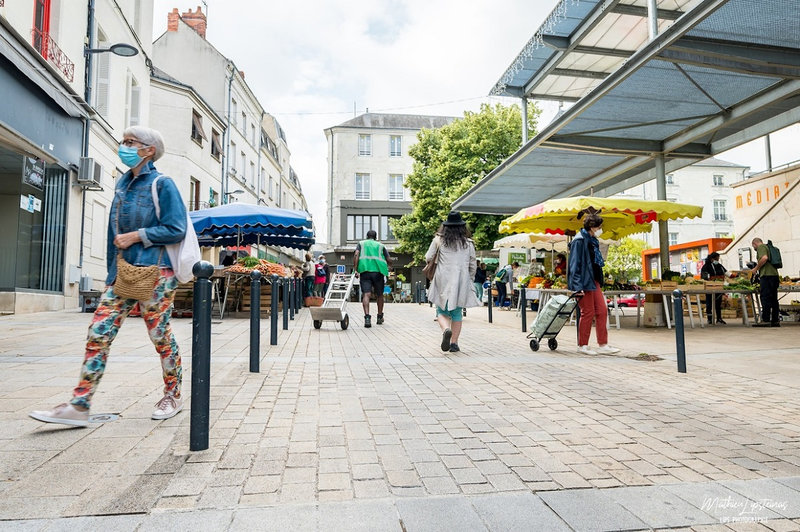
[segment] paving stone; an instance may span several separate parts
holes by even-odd
[[[312,505],[297,505],[295,506],[287,506],[263,508],[251,508],[239,509],[234,513],[230,522],[230,530],[257,530],[267,532],[284,532],[288,530],[299,532],[316,532],[318,528],[319,511]]]
[[[353,480],[353,490],[356,498],[374,498],[385,497],[389,495],[389,489],[386,483],[382,480]]]
[[[441,495],[458,494],[460,491],[457,485],[449,475],[445,477],[430,477],[422,478],[422,482],[427,492],[432,495]]]
[[[746,512],[748,518],[755,518],[761,520],[779,518],[779,514],[765,508],[761,508],[748,498],[733,491],[718,483],[707,483],[668,485],[662,487],[715,518],[719,522],[725,524],[732,522],[742,517],[742,512]]]
[[[745,481],[729,481],[723,482],[724,486],[748,498],[767,509],[787,518],[795,518],[800,517],[800,490],[794,489],[788,485],[772,479],[758,479]]]
[[[382,531],[391,532],[401,532],[402,530],[397,510],[391,501],[356,501],[347,503],[331,504],[319,504],[317,530],[324,531],[360,532]]]
[[[619,504],[624,507],[638,518],[652,528],[669,528],[681,526],[690,526],[719,523],[714,518],[670,492],[657,486],[646,486],[644,487],[626,487],[604,490],[603,493]]]
[[[465,498],[456,498],[445,497],[441,498],[417,499],[400,499],[395,503],[405,530],[414,532],[441,531],[444,523],[449,530],[487,531],[478,513]]]
[[[472,499],[472,505],[491,531],[505,531],[518,530],[552,532],[569,531],[570,529],[559,516],[545,505],[540,498],[532,494],[526,493],[524,494],[501,494],[479,497]]]
[[[577,531],[597,531],[647,528],[643,522],[600,490],[574,490],[550,492],[541,492],[537,495],[570,526]]]
[[[136,532],[162,532],[166,530],[224,530],[230,525],[233,514],[232,510],[200,510],[191,512],[175,512],[151,513],[144,518]]]

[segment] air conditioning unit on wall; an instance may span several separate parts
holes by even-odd
[[[101,187],[101,179],[103,170],[101,165],[92,158],[88,157],[81,157],[77,180],[77,184],[87,187]]]

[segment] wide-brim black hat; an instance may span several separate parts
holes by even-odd
[[[462,218],[460,213],[455,211],[451,211],[448,215],[446,221],[442,223],[445,226],[459,226],[466,225],[466,222]]]

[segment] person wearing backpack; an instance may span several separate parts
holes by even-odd
[[[315,296],[316,295],[324,298],[328,282],[329,270],[324,256],[320,256],[315,268],[314,287]]]
[[[780,316],[778,298],[778,290],[780,282],[778,270],[782,265],[779,250],[773,246],[770,240],[765,244],[761,238],[756,237],[752,241],[752,245],[757,254],[757,262],[752,271],[760,276],[759,290],[762,310],[762,322],[752,325],[756,327],[780,327]]]
[[[497,289],[497,305],[501,309],[503,309],[507,293],[507,284],[510,279],[512,268],[510,264],[498,270],[495,276],[495,285]]]

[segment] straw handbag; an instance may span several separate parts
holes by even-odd
[[[117,255],[117,275],[114,287],[114,291],[117,296],[127,299],[135,299],[141,301],[152,300],[155,287],[159,279],[160,271],[159,265],[143,266],[136,266],[129,263],[123,258],[121,250]]]
[[[143,301],[149,300],[153,298],[153,293],[160,276],[160,269],[158,265],[144,266],[135,266],[126,261],[123,257],[121,248],[117,254],[117,273],[116,280],[114,284],[114,293],[121,298]],[[116,224],[117,234],[119,234],[119,214],[121,205],[117,207],[116,220]],[[163,247],[158,260],[159,263],[163,252]]]

